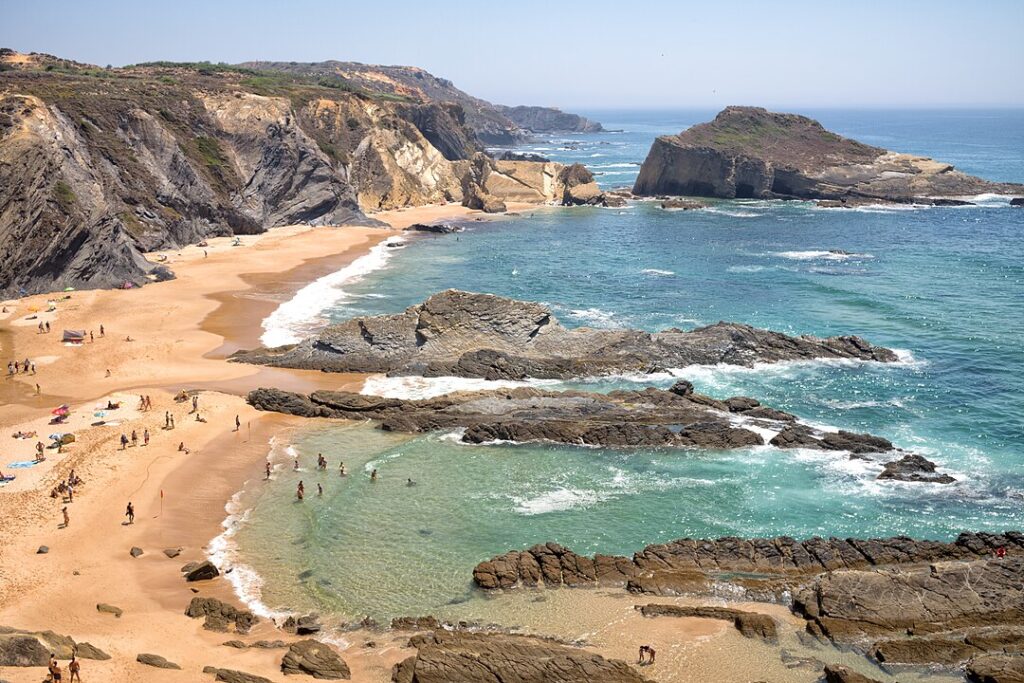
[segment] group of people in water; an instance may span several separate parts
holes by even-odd
[[[325,471],[328,469],[328,462],[322,453],[318,453],[317,458],[317,471]],[[305,488],[304,481],[300,480],[297,485],[296,492],[296,499],[301,502],[305,497]],[[269,460],[265,464],[265,480],[270,480],[273,469]],[[370,481],[375,483],[378,479],[378,470],[374,467],[370,474]],[[339,475],[343,477],[347,476],[347,472],[343,461],[339,463]],[[300,472],[300,462],[297,456],[293,462],[293,471]],[[321,484],[317,482],[317,496],[323,496],[323,488]],[[410,487],[415,486],[416,482],[408,477],[406,485]]]

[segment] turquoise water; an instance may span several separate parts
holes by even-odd
[[[547,302],[565,325],[628,326],[651,330],[733,320],[796,334],[856,334],[905,352],[899,365],[810,363],[755,368],[684,368],[675,372],[712,396],[750,395],[816,423],[880,434],[933,460],[960,480],[952,486],[876,482],[880,463],[851,460],[840,454],[758,448],[726,453],[701,451],[620,451],[547,446],[463,446],[445,434],[408,439],[363,426],[340,428],[315,424],[293,442],[307,468],[322,451],[331,464],[328,474],[284,471],[247,497],[254,507],[236,535],[240,559],[264,578],[262,600],[270,607],[305,607],[345,614],[463,613],[475,603],[468,583],[474,563],[500,552],[552,539],[582,552],[631,553],[646,544],[686,536],[820,535],[861,536],[900,534],[949,539],[962,529],[995,530],[1024,527],[1024,238],[1024,210],[1009,208],[1005,199],[984,197],[978,207],[824,210],[799,202],[735,201],[694,212],[667,212],[648,202],[625,209],[542,209],[502,222],[472,224],[464,234],[414,239],[382,269],[343,286],[347,296],[328,313],[334,319],[397,311],[449,286]],[[1024,180],[1024,112],[832,112],[809,112],[833,130],[880,146],[932,156],[983,176],[1003,180]],[[588,162],[605,186],[630,185],[652,137],[709,118],[710,112],[639,113],[594,112],[599,120],[623,133],[562,137],[528,146],[559,160]],[[647,382],[667,387],[676,377],[615,378],[567,384],[601,390]],[[292,502],[298,477],[314,492],[302,505]],[[337,477],[338,460],[345,460],[351,476]],[[376,385],[397,393],[409,387],[385,382]],[[380,482],[369,482],[371,468],[380,469]],[[324,498],[314,495],[317,480],[325,486]]]

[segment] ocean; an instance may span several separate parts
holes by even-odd
[[[457,288],[545,302],[565,326],[690,328],[728,319],[793,334],[855,334],[900,351],[901,362],[891,365],[854,362],[787,363],[750,368],[689,366],[658,376],[594,378],[544,385],[605,390],[687,380],[712,397],[748,395],[816,424],[877,434],[929,458],[958,479],[950,486],[876,481],[881,464],[836,453],[760,447],[737,451],[596,449],[546,445],[462,446],[456,433],[412,437],[381,432],[370,425],[342,426],[313,422],[289,441],[270,445],[276,478],[239,493],[216,551],[236,566],[235,584],[261,611],[314,610],[347,618],[417,614],[494,616],[470,583],[473,565],[500,552],[553,540],[582,553],[630,554],[648,544],[682,537],[755,536],[911,536],[951,540],[961,530],[1020,529],[1024,521],[1024,213],[1002,197],[982,196],[970,207],[873,207],[822,210],[806,202],[720,201],[700,211],[664,211],[654,202],[635,202],[627,208],[541,208],[499,221],[472,223],[462,234],[411,238],[401,249],[378,248],[345,271],[312,284],[267,321],[265,342],[283,344],[329,321],[399,311],[442,289]],[[879,146],[948,161],[965,171],[995,180],[1024,181],[1024,111],[823,111],[803,111],[833,131]],[[616,133],[546,136],[519,148],[565,162],[584,162],[604,187],[630,186],[653,138],[711,118],[715,112],[584,111]],[[377,378],[367,389],[394,396],[424,396],[486,383],[448,378],[421,380]],[[292,499],[299,477],[311,493],[301,505]],[[330,461],[327,473],[312,471],[319,451]],[[304,471],[290,471],[296,454]]]

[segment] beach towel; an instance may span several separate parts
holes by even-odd
[[[19,461],[8,463],[8,467],[14,469],[25,469],[33,466],[39,464],[35,461]]]

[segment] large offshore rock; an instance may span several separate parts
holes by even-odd
[[[393,683],[500,683],[510,681],[518,683],[642,683],[646,680],[624,661],[606,659],[595,653],[527,636],[482,633],[435,631],[435,633],[413,636],[409,646],[417,648],[417,654],[395,666],[392,677]]]
[[[638,195],[684,195],[730,198],[872,199],[885,201],[934,203],[933,198],[986,193],[1019,194],[1024,188],[1021,184],[990,182],[955,170],[953,166],[924,157],[897,153],[844,138],[824,129],[819,122],[799,115],[776,113],[754,107],[727,107],[710,122],[697,125],[677,135],[657,137],[642,166],[632,192]]]
[[[723,322],[689,331],[670,329],[654,333],[628,329],[564,328],[545,305],[490,295],[446,290],[398,314],[357,318],[332,326],[293,347],[277,350],[262,349],[235,354],[235,360],[262,364],[337,372],[383,372],[395,375],[456,376],[491,379],[566,378],[628,372],[651,372],[697,364],[725,364],[751,366],[756,362],[834,358],[896,362],[896,353],[854,336],[819,338],[808,336],[795,337],[736,323]]]

